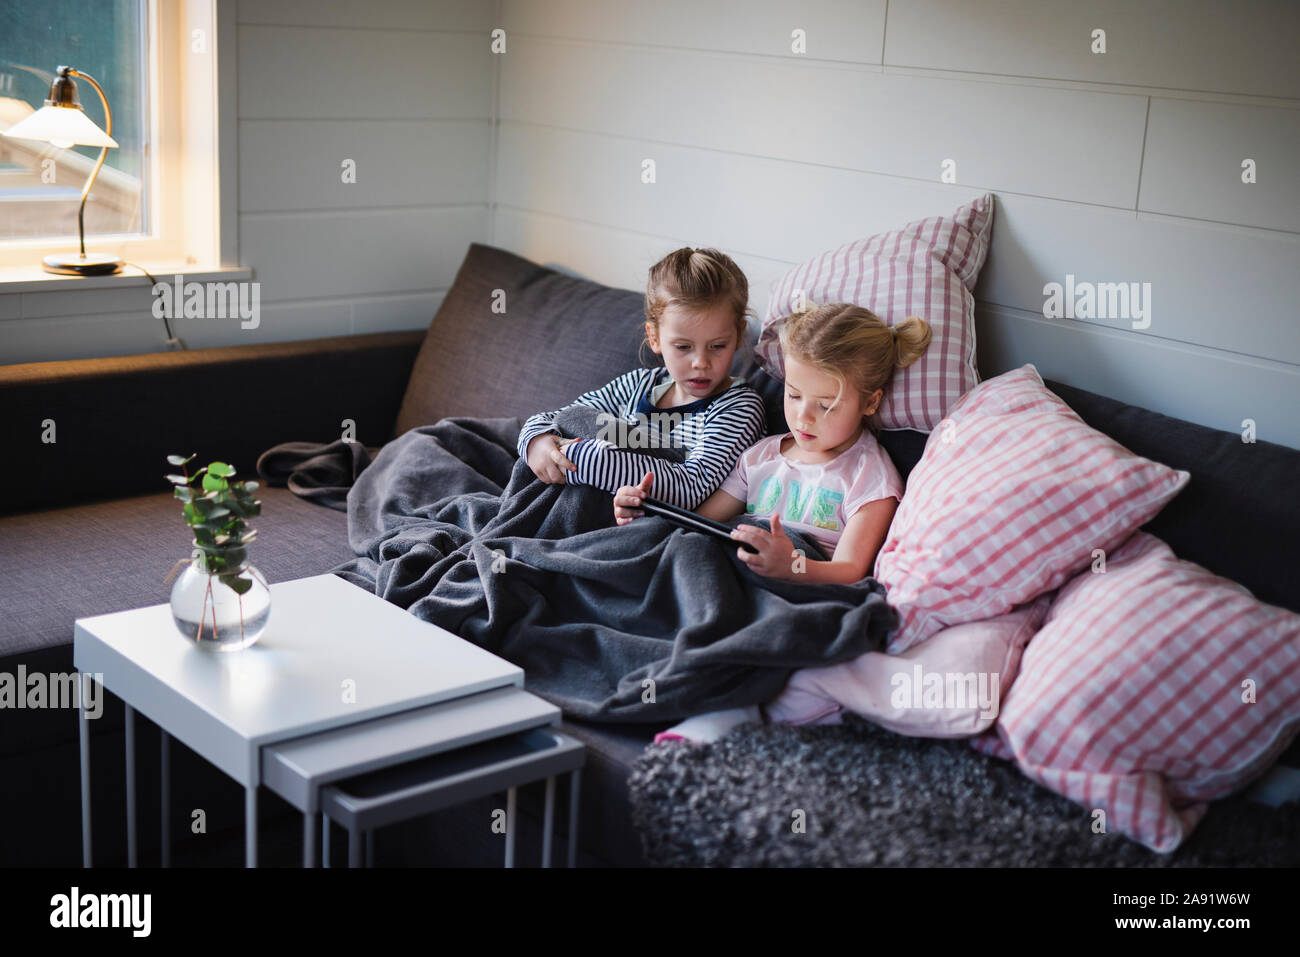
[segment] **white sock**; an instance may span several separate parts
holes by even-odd
[[[710,742],[716,740],[738,725],[748,722],[762,722],[758,704],[745,707],[722,710],[693,716],[668,729],[667,733],[677,734],[686,739],[701,742]]]

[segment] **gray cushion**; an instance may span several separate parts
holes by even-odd
[[[178,502],[168,491],[155,494],[67,508],[27,512],[0,517],[0,581],[5,582],[5,612],[0,618],[0,657],[73,642],[74,619],[167,602],[171,587],[162,581],[177,559],[189,557],[191,540]],[[262,504],[262,514],[251,522],[259,536],[249,547],[250,562],[272,583],[324,573],[353,557],[347,541],[346,514],[299,499],[287,490],[262,486],[256,493]]]
[[[1264,441],[1244,443],[1240,434],[1201,426],[1048,380],[1045,384],[1072,407],[1088,425],[1102,432],[1136,454],[1191,473],[1189,484],[1142,528],[1165,541],[1177,555],[1247,587],[1261,601],[1300,613],[1300,504],[1294,494],[1296,477],[1300,475],[1300,450]]]
[[[562,408],[579,395],[637,367],[660,364],[648,346],[637,352],[644,333],[644,295],[565,275],[498,248],[473,243],[430,326],[417,357],[397,419],[396,434],[452,416],[521,417]],[[504,294],[505,313],[492,312],[498,289]]]

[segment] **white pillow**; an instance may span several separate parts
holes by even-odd
[[[994,724],[1004,696],[1016,678],[1023,649],[1037,631],[1053,596],[1049,594],[994,619],[953,626],[899,655],[870,652],[841,664],[795,670],[781,695],[764,706],[769,720],[779,724],[838,724],[844,708],[883,727],[903,735],[933,738],[959,738],[981,733]]]

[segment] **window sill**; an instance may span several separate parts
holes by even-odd
[[[126,288],[152,285],[149,279],[135,265],[126,265],[119,274],[84,277],[59,275],[45,272],[38,263],[29,267],[0,269],[0,296],[19,293],[66,292]],[[209,267],[172,263],[157,264],[145,263],[150,273],[160,282],[172,282],[176,274],[181,274],[185,281],[237,281],[252,279],[252,268],[243,266]]]

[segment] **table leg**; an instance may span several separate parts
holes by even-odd
[[[331,822],[327,814],[322,814],[322,867],[327,868],[331,867],[330,856]]]
[[[257,868],[257,785],[246,786],[245,808],[246,822],[246,868]]]
[[[513,868],[514,862],[516,814],[516,789],[512,787],[507,790],[506,833],[505,868]]]
[[[135,711],[130,705],[124,705],[126,761],[127,847],[128,868],[135,868],[137,864],[137,849],[135,777]]]
[[[349,868],[361,867],[361,835],[359,830],[355,828],[351,828],[348,833],[349,835]]]
[[[303,819],[303,868],[311,868],[315,867],[315,812],[304,812]]]
[[[170,736],[165,730],[160,728],[161,795],[161,866],[165,868],[170,866],[170,853],[171,849],[170,834]]]
[[[580,775],[581,769],[576,769],[571,774],[570,785],[569,855],[568,868],[576,868],[577,838],[580,784]]]
[[[90,735],[89,719],[85,709],[85,691],[87,683],[94,680],[88,675],[82,675],[82,693],[79,705],[79,733],[81,780],[83,867],[88,868],[92,867],[92,853],[90,794],[90,761],[89,757]]]
[[[546,781],[543,835],[542,868],[547,868],[551,867],[554,812],[555,785],[556,781],[555,776],[549,776]]]
[[[374,864],[374,851],[375,835],[373,829],[363,832],[365,868],[373,868]]]

